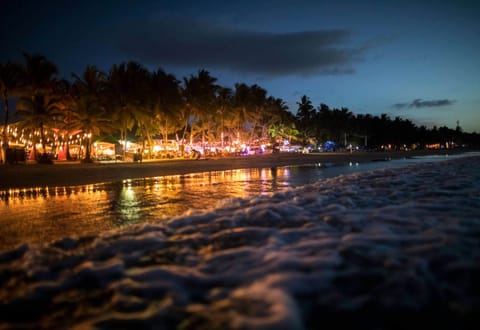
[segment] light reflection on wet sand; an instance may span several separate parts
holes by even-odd
[[[138,223],[152,223],[180,215],[189,210],[205,210],[214,207],[227,198],[247,198],[253,195],[272,193],[293,186],[289,180],[291,168],[282,168],[233,170],[130,180],[114,183],[67,187],[58,187],[8,190],[0,193],[0,232],[2,239],[0,243],[0,250],[4,250],[26,242],[33,244],[40,244],[68,237],[75,237],[96,234],[103,231]]]
[[[15,189],[0,191],[0,251],[11,248],[23,243],[40,244],[57,240],[66,237],[75,237],[98,234],[103,231],[140,223],[153,223],[177,216],[189,211],[212,209],[229,198],[246,198],[285,190],[339,175],[388,167],[398,167],[420,162],[445,160],[449,158],[430,156],[382,162],[339,164],[319,164],[284,167],[244,169],[209,172],[128,180],[120,182],[77,186],[24,189]]]

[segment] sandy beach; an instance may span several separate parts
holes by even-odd
[[[291,153],[269,154],[219,158],[211,158],[196,160],[185,159],[177,160],[167,160],[136,162],[98,163],[86,164],[67,162],[58,162],[53,165],[35,164],[21,164],[0,166],[0,190],[23,188],[79,185],[139,178],[192,173],[227,170],[246,168],[262,168],[319,163],[335,163],[364,162],[393,159],[426,155],[445,155],[462,152],[461,150],[420,150],[416,151],[378,152],[359,152],[313,153],[307,154]]]

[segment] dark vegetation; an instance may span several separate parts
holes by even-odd
[[[57,66],[42,55],[32,55],[24,52],[24,63],[0,63],[0,85],[4,114],[1,137],[4,155],[11,141],[20,139],[24,144],[42,145],[42,152],[37,160],[49,162],[45,154],[49,143],[60,145],[80,133],[85,150],[85,161],[90,161],[92,142],[100,138],[121,141],[132,140],[141,141],[147,150],[153,143],[153,139],[174,140],[182,144],[198,141],[204,144],[227,146],[240,142],[249,144],[270,143],[285,139],[297,144],[318,146],[327,141],[333,141],[342,148],[352,144],[357,147],[375,150],[380,149],[474,147],[480,146],[480,134],[463,132],[458,123],[456,128],[416,126],[411,120],[398,117],[392,119],[387,115],[354,114],[347,108],[336,109],[324,104],[315,107],[306,95],[297,103],[298,109],[289,109],[282,99],[267,95],[267,91],[260,86],[237,83],[232,89],[217,84],[217,79],[204,70],[181,80],[161,69],[150,71],[137,62],[114,64],[108,72],[102,72],[94,66],[87,66],[82,75],[72,74],[71,79],[59,79]],[[16,127],[14,132],[7,127]],[[12,100],[16,106],[13,112]]]

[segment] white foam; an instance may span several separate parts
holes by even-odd
[[[467,319],[475,320],[480,310],[480,293],[478,283],[480,275],[480,156],[442,162],[360,173],[330,179],[269,196],[260,196],[251,200],[235,199],[224,201],[218,208],[201,213],[192,213],[153,225],[139,225],[77,239],[67,238],[44,247],[25,245],[0,254],[0,298],[2,308],[0,328],[19,327],[34,328],[40,321],[43,327],[130,327],[151,328],[161,324],[165,328],[298,329],[317,328],[328,320],[335,320],[337,326],[358,326],[359,320],[367,328],[384,328],[408,325],[419,316],[428,319],[431,313],[436,313],[430,325],[462,327]],[[27,307],[34,311],[26,318],[22,315]]]

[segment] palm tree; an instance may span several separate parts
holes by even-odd
[[[287,114],[292,114],[288,111],[288,107],[283,100],[279,98],[269,97],[266,102],[265,113],[263,117],[262,124],[263,122],[262,129],[262,139],[268,137],[268,131],[271,126],[280,124],[286,122],[285,118],[286,118]]]
[[[2,160],[5,164],[7,163],[5,158],[7,149],[9,145],[7,128],[9,120],[9,98],[14,96],[18,96],[22,86],[23,80],[23,74],[24,72],[22,66],[19,64],[8,62],[4,64],[0,64],[0,97],[3,98],[5,115],[4,122],[2,138],[2,148],[0,151],[0,164]]]
[[[253,111],[251,116],[254,138],[259,139],[266,137],[266,127],[271,118],[270,113],[268,113],[267,101],[267,91],[258,85],[255,84],[250,87],[250,97],[251,101],[250,105]]]
[[[276,98],[271,96],[262,102],[261,112],[259,114],[259,119],[258,124],[260,127],[260,133],[259,137],[262,142],[268,139],[268,128],[272,125],[281,121],[282,116],[282,112],[288,110],[288,108],[282,99]]]
[[[78,92],[94,97],[99,99],[102,94],[105,90],[106,86],[107,78],[104,72],[100,71],[97,67],[92,65],[88,65],[83,73],[82,78],[72,72],[72,75],[75,79],[74,85]]]
[[[234,103],[237,109],[237,123],[238,127],[237,138],[239,138],[242,131],[247,133],[250,139],[255,133],[256,128],[261,124],[262,116],[266,106],[266,90],[255,84],[251,86],[241,83],[243,84],[236,84],[235,86]]]
[[[80,131],[72,125],[76,109],[76,103],[78,95],[78,89],[76,85],[65,79],[62,79],[55,84],[55,90],[54,92],[60,100],[59,111],[54,113],[54,127],[57,129],[59,137],[59,145],[62,145],[66,148],[66,160],[72,160],[72,157],[70,153],[70,141],[72,137]],[[72,74],[73,78],[77,75]]]
[[[123,142],[123,157],[125,160],[126,148],[126,142],[128,138],[128,134],[139,122],[141,126],[143,118],[142,113],[146,107],[145,102],[145,91],[148,91],[148,82],[146,78],[149,72],[142,66],[136,62],[131,62],[114,65],[111,69],[108,76],[107,83],[108,96],[112,103],[108,105],[109,110],[120,133],[120,138]]]
[[[237,141],[241,139],[241,134],[245,129],[245,124],[249,121],[250,113],[248,105],[248,98],[249,88],[246,84],[242,83],[241,84],[237,83],[235,86],[234,97],[233,102],[236,109],[235,113],[236,131],[236,137]]]
[[[78,95],[75,106],[71,122],[66,127],[71,130],[81,130],[86,138],[86,150],[85,157],[83,161],[88,163],[93,161],[91,157],[91,150],[92,142],[95,137],[99,137],[102,133],[106,133],[110,127],[111,121],[106,117],[106,113],[103,107],[97,103],[88,96],[84,95]]]
[[[277,123],[270,126],[268,132],[268,134],[273,138],[271,139],[277,140],[278,138],[287,139],[290,143],[292,140],[296,140],[300,137],[300,132],[296,129],[295,125],[296,124],[292,121],[286,123],[282,122]]]
[[[217,79],[211,76],[209,72],[205,70],[200,70],[196,76],[191,75],[189,79],[184,78],[184,93],[187,107],[190,107],[192,116],[191,129],[196,125],[202,136],[202,143],[205,144],[206,134],[211,133],[211,129],[212,119],[215,115],[215,111],[216,93],[219,87],[215,83]]]
[[[223,148],[225,139],[225,120],[232,107],[233,98],[232,89],[220,87],[218,91],[217,104],[217,114],[219,115],[217,123],[219,124],[220,135],[221,145]]]
[[[314,119],[315,117],[315,109],[310,100],[306,95],[303,95],[300,102],[297,102],[298,107],[296,115],[296,119],[299,125],[299,129],[300,129],[303,136],[304,141],[308,140],[314,135],[315,131]]]
[[[81,78],[74,74],[75,81],[73,85],[74,90],[73,97],[73,110],[72,115],[64,127],[69,131],[76,130],[83,132],[86,137],[86,152],[84,162],[92,162],[91,155],[91,147],[93,138],[100,136],[101,133],[109,131],[112,122],[107,118],[105,108],[102,101],[102,97],[105,90],[106,82],[106,75],[94,66],[87,66]]]
[[[20,123],[20,128],[24,129],[32,134],[34,153],[36,156],[36,143],[39,142],[42,144],[42,156],[37,160],[41,163],[52,163],[47,154],[47,149],[46,144],[52,137],[47,136],[46,129],[53,121],[53,114],[59,112],[59,99],[53,96],[46,94],[41,94],[30,97],[21,97],[18,105],[17,106],[17,113],[22,119]]]
[[[153,141],[152,136],[158,132],[158,126],[155,122],[153,109],[151,106],[151,98],[152,94],[150,88],[151,73],[147,69],[135,62],[129,62],[127,66],[127,73],[130,84],[128,98],[128,110],[134,120],[135,136],[140,138],[144,143],[147,139],[150,150],[153,145]]]
[[[22,97],[19,104],[19,114],[23,121],[22,126],[31,130],[39,129],[43,152],[42,156],[38,161],[42,163],[51,163],[46,152],[46,143],[45,128],[52,120],[52,112],[57,110],[59,101],[56,97],[52,96],[53,87],[55,83],[55,77],[58,72],[58,68],[43,55],[32,55],[26,52],[23,52],[25,60],[24,68],[25,80],[24,92],[26,96]]]
[[[272,98],[269,103],[271,104],[270,106],[277,108],[277,115],[274,121],[269,125],[268,130],[269,135],[275,143],[280,139],[286,139],[290,141],[294,140],[298,140],[300,137],[300,133],[296,126],[296,119],[292,112],[288,111],[288,107],[282,99]]]
[[[52,88],[52,84],[55,80],[55,78],[58,73],[58,68],[43,55],[32,55],[26,52],[23,52],[25,60],[25,79],[26,87],[30,95],[35,95],[46,94],[50,92]]]
[[[331,140],[340,143],[344,142],[344,138],[347,130],[347,126],[350,125],[350,118],[352,115],[347,109],[343,110],[335,109],[330,109],[327,105],[322,103],[318,108],[315,117],[315,127],[317,140]]]
[[[181,110],[183,103],[181,92],[180,83],[173,74],[168,74],[161,69],[159,69],[151,74],[150,85],[150,105],[153,117],[151,123],[158,126],[163,138],[165,144],[167,143],[169,133],[174,133],[177,128],[181,129],[183,122],[181,119]]]
[[[349,135],[351,132],[353,114],[351,113],[349,109],[345,108],[339,109],[333,109],[332,114],[330,125],[334,133],[335,139],[337,142],[343,144],[345,148],[347,148]]]

